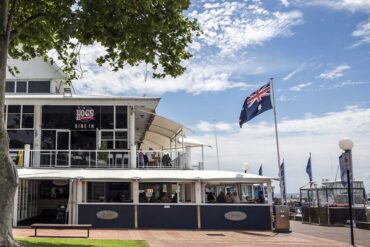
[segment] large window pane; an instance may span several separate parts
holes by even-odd
[[[14,93],[15,91],[15,82],[13,81],[6,81],[6,83],[5,92],[10,93]]]
[[[29,81],[28,84],[28,92],[31,93],[50,93],[50,81]]]
[[[127,128],[127,107],[125,106],[116,106],[116,128]]]
[[[10,129],[19,129],[20,127],[20,114],[8,113],[7,118],[7,128]]]
[[[114,121],[113,106],[101,106],[101,115],[100,117],[101,129],[113,129],[114,127]]]
[[[17,85],[16,90],[17,93],[26,93],[27,91],[27,82],[25,81],[17,81]]]
[[[140,183],[139,186],[139,202],[156,203],[177,203],[177,184],[175,183]]]
[[[90,202],[132,202],[131,193],[131,183],[127,182],[88,182],[87,187],[88,188],[87,195],[87,201]]]
[[[9,147],[12,149],[23,149],[25,144],[30,144],[32,149],[34,136],[34,131],[32,130],[8,130],[9,140],[10,138]]]
[[[40,147],[44,150],[51,150],[55,149],[56,141],[56,131],[54,130],[43,130],[41,134],[41,139],[42,147]]]
[[[22,116],[22,128],[33,128],[34,120],[34,114],[28,113],[24,113]]]

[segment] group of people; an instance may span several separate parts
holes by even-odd
[[[231,191],[228,187],[227,190],[226,194],[222,189],[219,193],[216,198],[213,192],[208,192],[207,195],[207,202],[210,203],[240,203],[240,198],[237,192],[236,191],[232,192]],[[258,193],[258,197],[256,198],[254,202],[257,203],[265,203],[265,199],[263,193],[263,191],[259,191]],[[250,202],[249,198],[246,198],[248,202],[249,200]]]
[[[171,158],[170,158],[169,154],[164,154],[161,158],[159,152],[153,152],[152,149],[149,149],[149,152],[144,153],[140,150],[138,154],[138,161],[139,167],[158,166],[161,160],[163,166],[170,166],[171,162]]]
[[[143,202],[160,203],[177,203],[177,193],[174,193],[173,197],[170,193],[165,192],[161,192],[159,196],[160,197],[156,197],[155,193],[152,193],[151,197],[148,198],[145,192],[143,192],[139,194],[139,202]]]
[[[214,192],[209,192],[207,196],[207,202],[226,203],[240,203],[240,199],[237,192],[236,191],[232,192],[231,193],[230,189],[227,189],[227,191],[226,195],[224,191],[220,191],[220,192],[216,198],[215,197],[213,193]]]

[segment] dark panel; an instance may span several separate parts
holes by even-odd
[[[17,81],[17,85],[16,90],[17,93],[26,93],[27,91],[27,82],[25,81]]]
[[[15,91],[15,82],[13,81],[6,81],[6,83],[5,92],[12,93],[16,92]]]
[[[96,205],[98,204],[92,205],[84,204],[78,206],[78,224],[91,224],[95,228],[134,228],[134,205]],[[114,211],[118,213],[118,218],[111,220],[104,220],[97,218],[96,214],[103,210],[110,210]]]
[[[242,206],[220,205],[201,206],[201,229],[231,229],[254,230],[271,230],[270,206]],[[246,219],[239,221],[232,221],[225,218],[225,214],[232,211],[237,211],[245,213],[247,215]]]
[[[28,90],[29,93],[50,93],[50,81],[29,81]]]
[[[184,206],[174,205],[164,206],[166,205],[138,205],[138,228],[149,228],[172,229],[197,229],[197,206],[195,205]]]

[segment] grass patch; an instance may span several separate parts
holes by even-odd
[[[86,247],[149,247],[146,241],[140,240],[134,240],[136,241],[128,240],[123,240],[91,239],[69,238],[16,238],[16,240],[22,244],[27,247]]]

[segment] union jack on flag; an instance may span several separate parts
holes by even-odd
[[[241,128],[244,123],[245,123],[252,119],[256,116],[262,113],[267,110],[272,109],[271,96],[271,90],[270,82],[269,82],[254,92],[249,96],[248,96],[244,102],[242,110],[239,119],[239,124]]]

